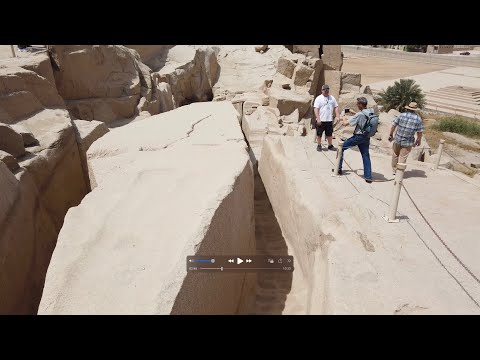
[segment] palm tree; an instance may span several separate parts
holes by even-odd
[[[423,107],[425,103],[425,97],[419,85],[412,79],[400,79],[399,81],[395,81],[394,85],[388,87],[379,94],[379,103],[384,106],[385,111],[389,111],[391,109],[395,109],[402,112],[406,109],[403,108],[411,102],[416,102],[419,108]]]

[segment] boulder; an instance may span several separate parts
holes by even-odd
[[[255,46],[255,51],[258,52],[262,53],[266,51],[268,49],[268,45],[257,45],[259,46]]]
[[[49,51],[54,65],[54,75],[58,91],[65,101],[68,109],[75,117],[84,120],[97,120],[107,122],[128,118],[135,115],[137,105],[141,96],[141,87],[148,89],[152,87],[148,68],[140,63],[138,53],[120,45],[52,45]]]
[[[54,75],[59,93],[64,100],[76,100],[93,98],[97,99],[108,98],[117,98],[125,96],[139,95],[141,83],[135,57],[130,50],[123,46],[119,45],[52,45],[49,50],[54,65]]]
[[[337,100],[338,101],[339,99],[341,87],[341,77],[342,73],[341,71],[329,70],[325,70],[324,73],[324,77],[325,79],[324,84],[325,84],[329,85],[330,89],[330,95],[333,95]]]
[[[365,97],[367,100],[367,108],[373,109],[375,114],[379,114],[378,106],[372,96],[367,94],[353,93],[349,93],[340,95],[340,100],[338,101],[340,112],[347,108],[353,109],[354,111],[358,111],[357,105],[357,97]]]
[[[373,95],[373,93],[369,85],[364,85],[363,87],[362,85],[359,91],[361,93],[366,94]]]
[[[305,86],[310,79],[314,72],[314,69],[302,64],[298,64],[295,69],[294,78],[294,84],[297,86]]]
[[[309,94],[314,96],[317,94],[318,88],[322,88],[320,83],[322,78],[323,72],[323,63],[322,59],[314,58],[309,60],[309,65],[313,70],[313,75],[309,78],[311,79],[310,86],[307,90],[308,90]],[[308,82],[307,85],[308,87]]]
[[[341,78],[341,82],[342,90],[344,86],[348,84],[360,87],[361,85],[361,74],[357,73],[350,73],[342,72]]]
[[[21,135],[19,134],[11,127],[9,125],[0,123],[0,149],[12,155],[17,158],[23,156],[25,153],[25,148],[23,139]]]
[[[242,314],[250,312],[255,296],[255,274],[235,273],[213,273],[207,274],[187,273],[185,262],[188,255],[246,255],[255,253],[254,200],[253,169],[233,105],[229,101],[192,104],[124,126],[108,133],[93,144],[88,151],[89,166],[99,184],[79,205],[68,213],[49,266],[38,314]]]
[[[299,117],[302,118],[311,110],[312,99],[308,93],[306,94],[298,93],[294,91],[277,88],[269,88],[270,106],[272,107],[276,107],[280,110],[280,115],[288,115],[295,111],[295,109],[298,109]]]
[[[341,95],[349,93],[360,93],[360,88],[362,87],[349,84],[345,84],[342,88],[340,92],[340,96]]]
[[[343,63],[343,59],[341,51],[341,45],[323,45],[323,54],[321,58],[323,62],[325,70],[334,70],[341,71]]]
[[[213,92],[212,87],[219,75],[219,71],[216,53],[214,50],[207,48],[195,48],[188,46],[175,46],[169,50],[165,65],[158,72],[159,82],[166,82],[170,85],[176,107],[182,106],[194,102],[201,102],[213,100]]]
[[[320,45],[293,45],[292,48],[292,53],[297,53],[313,57],[320,58],[320,52],[319,54]]]
[[[277,71],[281,74],[291,79],[294,73],[296,64],[291,60],[287,58],[281,56],[278,60],[277,67]]]
[[[392,109],[391,108],[388,112],[388,114],[393,116],[396,117],[400,116],[401,114],[398,110]]]
[[[25,147],[31,146],[38,145],[38,141],[30,130],[24,126],[20,124],[12,124],[11,126],[13,130],[22,136],[23,142]]]
[[[45,108],[64,108],[65,104],[57,91],[54,83],[52,83],[45,78],[32,71],[15,66],[9,67],[0,67],[0,78],[1,82],[0,91],[0,122],[9,124],[13,124]]]
[[[253,114],[258,107],[262,105],[258,102],[250,101],[245,101],[243,104],[243,115],[249,115]]]
[[[74,118],[90,121],[96,119],[97,119],[106,123],[111,123],[115,121],[133,117],[137,112],[137,108],[140,98],[140,94],[136,95],[114,98],[95,98],[79,100],[74,100],[66,101],[67,108]]]
[[[3,162],[11,172],[13,172],[19,168],[19,165],[17,159],[10,154],[4,151],[0,150],[0,162]]]
[[[47,80],[55,87],[55,81],[54,77],[51,63],[50,58],[47,54],[43,53],[36,53],[26,57],[18,57],[0,60],[0,67],[4,66],[13,67],[18,67],[34,72]]]
[[[164,66],[165,62],[169,49],[176,45],[124,45],[127,47],[136,51],[139,55],[142,63],[146,64],[149,68],[155,71]]]
[[[295,109],[291,114],[287,115],[284,116],[282,122],[288,124],[296,124],[298,123],[300,118],[298,109]]]

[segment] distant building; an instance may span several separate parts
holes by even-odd
[[[427,49],[427,53],[440,54],[448,54],[453,52],[453,45],[428,45]]]
[[[455,51],[460,51],[473,50],[474,46],[470,45],[428,45],[427,49],[427,53],[442,54],[450,54],[454,52]]]

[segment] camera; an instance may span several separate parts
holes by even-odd
[[[350,109],[349,108],[345,108],[344,111],[345,115],[346,114],[350,112]]]

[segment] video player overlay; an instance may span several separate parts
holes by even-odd
[[[233,256],[187,256],[187,271],[190,272],[293,272],[294,268],[294,261],[293,256],[281,256],[261,255],[247,256],[243,255]]]

